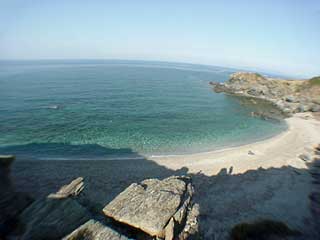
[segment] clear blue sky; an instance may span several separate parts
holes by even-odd
[[[63,59],[67,58],[78,59],[102,58],[107,59],[134,59],[176,61],[238,67],[248,67],[254,70],[268,70],[298,76],[310,76],[320,74],[320,0],[223,0],[219,1],[189,0],[161,0],[157,1],[147,0],[143,1],[137,0],[86,0],[0,0],[0,59]]]

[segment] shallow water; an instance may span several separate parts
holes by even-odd
[[[214,93],[208,83],[212,81],[225,81],[234,70],[230,69],[197,65],[138,61],[95,61],[60,61],[0,62],[0,154],[12,153],[21,158],[44,159],[94,159],[124,156],[179,154],[205,151],[247,143],[273,136],[287,128],[284,122],[251,117],[251,107],[242,105],[236,98]]]

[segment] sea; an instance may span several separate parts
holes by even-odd
[[[262,140],[276,135],[287,129],[285,120],[252,116],[253,107],[243,103],[236,97],[215,93],[209,85],[210,81],[225,82],[231,74],[240,70],[221,67],[180,63],[116,60],[24,60],[20,61],[0,61],[0,154],[14,154],[20,160],[114,159],[134,159],[143,156],[159,156],[189,154],[227,148]]]

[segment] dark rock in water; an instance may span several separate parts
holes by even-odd
[[[94,220],[90,220],[75,230],[70,234],[62,239],[65,240],[115,240],[128,240],[127,236],[122,235],[109,227],[104,225],[103,224],[99,222]]]
[[[48,198],[41,200],[37,200],[22,213],[20,218],[22,226],[25,230],[21,238],[21,239],[25,240],[34,239],[32,240],[53,239],[60,239],[68,234],[91,218],[89,212],[75,200],[70,198],[62,199],[57,199]]]
[[[226,88],[224,84],[216,83],[212,84],[214,83],[211,83],[212,86],[214,86],[214,90],[216,93],[227,92],[228,92],[228,88]]]
[[[134,228],[139,229],[151,236],[169,239],[172,239],[173,234],[180,228],[185,228],[187,217],[192,205],[191,200],[193,193],[193,188],[191,184],[191,179],[187,177],[177,177],[173,176],[163,180],[153,179],[148,179],[138,184],[134,183],[121,193],[103,209],[104,214],[118,222],[125,224]]]
[[[14,231],[17,226],[19,219],[19,214],[28,206],[32,203],[32,199],[28,195],[24,193],[16,192],[11,180],[10,173],[10,167],[16,157],[9,155],[7,156],[0,156],[0,239],[5,238],[10,232]]]

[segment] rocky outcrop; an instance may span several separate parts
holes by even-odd
[[[44,199],[40,199],[31,204],[28,208],[23,211],[20,217],[20,225],[22,229],[24,229],[21,239],[31,239],[35,240],[39,239],[60,239],[68,234],[91,218],[91,214],[80,204],[72,197],[80,193],[83,188],[83,178],[77,178],[68,185],[62,187],[57,193],[51,194]]]
[[[75,196],[76,196],[83,190],[84,186],[83,179],[82,177],[78,177],[78,178],[74,180],[69,184],[62,187],[60,189],[58,192],[50,194],[47,198],[60,199]]]
[[[2,239],[16,228],[17,224],[19,221],[19,215],[25,208],[31,204],[32,200],[26,193],[21,193],[16,191],[14,185],[11,180],[10,173],[11,164],[15,161],[15,157],[11,155],[7,155],[5,156],[1,155],[0,158],[0,239]]]
[[[231,75],[230,79],[224,83],[219,83],[211,82],[210,84],[214,87],[214,91],[218,93],[223,92],[229,94],[254,98],[263,99],[273,103],[273,104],[284,112],[289,114],[299,112],[313,111],[315,112],[320,111],[320,84],[313,79],[307,80],[286,80],[280,79],[268,78],[256,73],[238,72]]]
[[[127,236],[122,235],[111,228],[99,222],[94,220],[90,220],[75,230],[70,234],[62,239],[65,240],[95,240],[107,240],[105,239],[112,240],[128,240]]]
[[[43,200],[39,200],[35,202],[29,207],[25,210],[21,216],[21,223],[25,231],[21,239],[35,239],[33,240],[42,239],[59,239],[63,237],[91,218],[91,216],[87,210],[76,201],[70,198],[64,199],[50,199],[48,198]]]
[[[140,183],[133,183],[106,206],[101,213],[94,212],[90,213],[88,206],[78,202],[78,196],[84,188],[83,178],[79,177],[72,181],[68,184],[61,187],[57,192],[50,194],[45,198],[36,200],[30,205],[21,211],[14,220],[17,225],[15,231],[5,235],[1,235],[1,239],[5,238],[26,240],[31,239],[35,240],[52,239],[77,240],[75,239],[99,240],[110,239],[117,240],[138,239],[147,240],[156,238],[169,240],[176,239],[190,239],[197,236],[198,232],[198,224],[199,206],[192,203],[192,197],[194,192],[190,177],[183,176],[173,176],[163,180],[153,179],[147,179]],[[10,166],[10,161],[6,159],[3,163],[3,166]]]
[[[140,183],[134,183],[121,193],[103,209],[104,214],[125,226],[129,226],[135,229],[139,229],[151,236],[160,238],[171,239],[177,238],[186,239],[189,234],[196,232],[197,228],[197,207],[192,205],[192,201],[193,189],[190,178],[186,177],[177,177],[173,176],[163,180],[153,179],[148,179]]]

